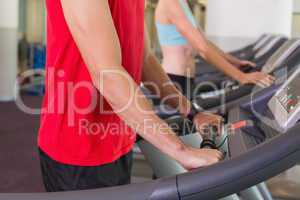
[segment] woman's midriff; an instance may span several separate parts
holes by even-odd
[[[162,64],[164,68],[167,73],[177,75],[189,77],[194,77],[195,73],[195,72],[194,52],[192,47],[188,45],[182,45],[180,46],[162,46],[163,60]]]

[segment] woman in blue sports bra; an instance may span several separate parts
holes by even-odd
[[[248,61],[242,61],[224,52],[214,45],[207,39],[202,31],[198,27],[187,0],[159,0],[155,14],[158,36],[163,55],[163,61],[162,65],[172,81],[176,82],[185,95],[189,90],[187,84],[192,83],[195,75],[195,70],[194,55],[197,53],[210,64],[214,66],[224,73],[242,84],[256,84],[265,87],[271,85],[275,81],[273,77],[261,72],[245,73],[238,69],[238,67],[247,66],[255,66],[255,64]]]

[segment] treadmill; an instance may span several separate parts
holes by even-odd
[[[272,43],[273,45],[272,41],[277,40],[283,36],[277,36],[264,34],[257,41],[241,49],[234,52],[231,52],[231,54],[242,59],[248,60],[252,60],[258,52],[259,53],[263,48],[266,50],[270,49],[265,47],[271,44]],[[195,59],[197,63],[196,71],[196,76],[200,76],[204,75],[218,73],[220,76],[220,74],[217,69],[207,64],[201,57],[197,56]],[[156,95],[152,95],[150,91],[142,85],[142,89],[145,95],[155,102],[153,103],[156,105],[160,103],[157,96]]]
[[[274,45],[274,41],[278,40],[278,38],[282,38],[284,36],[278,35],[264,35],[260,41],[254,45],[252,50],[248,50],[248,52],[241,52],[241,54],[236,54],[236,57],[240,59],[246,60],[253,61],[258,53],[268,50],[270,47],[270,45]],[[196,77],[199,76],[204,75],[208,73],[220,73],[216,68],[207,63],[203,60],[201,62],[199,61],[197,63]],[[200,60],[197,57],[196,60]]]
[[[229,112],[229,119],[228,123],[234,123],[238,120],[251,119],[257,122],[252,125],[254,129],[248,130],[237,129],[228,132],[228,142],[226,138],[224,145],[227,149],[227,159],[212,166],[148,182],[124,186],[84,191],[51,193],[21,194],[0,194],[0,200],[105,200],[109,199],[136,200],[192,200],[207,199],[211,200],[223,198],[236,193],[267,180],[292,167],[300,161],[300,125],[298,122],[300,114],[299,110],[300,106],[299,99],[300,70],[297,70],[283,86],[274,90],[272,95],[257,96],[257,101],[249,101],[248,103],[232,109]],[[273,123],[267,123],[267,120],[259,120],[259,117],[248,108],[262,104],[264,107],[262,115],[269,117]],[[278,114],[287,117],[285,118],[278,117]],[[253,131],[256,127],[260,131]],[[264,90],[270,90],[270,87]]]
[[[217,89],[221,89],[225,86],[227,85],[231,85],[234,83],[229,77],[225,75],[221,72],[211,72],[213,73],[208,73],[196,76],[195,81],[194,81],[197,88],[198,93],[204,92],[208,92]],[[246,73],[254,72],[256,71],[260,71],[261,69],[268,60],[288,39],[282,36],[277,36],[272,39],[269,43],[257,52],[253,60],[249,60],[257,64],[256,68],[249,67],[245,67],[239,68]]]
[[[255,54],[258,54],[262,55],[264,54],[264,58],[260,57],[261,60],[266,60],[269,56],[269,54],[264,53],[269,51],[271,47],[273,47],[275,43],[281,40],[286,40],[283,36],[263,35],[257,42],[249,46],[254,46],[252,51],[256,53],[252,55],[254,58]],[[232,84],[230,80],[229,82],[227,76],[226,78],[222,73],[220,73],[216,70],[210,66],[209,67],[209,68],[214,70],[209,72],[205,73],[204,72],[205,71],[203,67],[201,69],[201,73],[203,72],[203,75],[208,76],[206,81],[213,79],[214,85],[216,85],[217,84],[220,88],[220,84],[225,81],[224,80],[228,82],[230,84]],[[144,94],[152,101],[154,105],[158,105],[161,103],[159,98],[157,95],[153,94],[143,85],[141,85],[141,88]],[[213,88],[209,85],[207,87],[202,85],[201,87],[201,91],[196,90],[198,91],[196,92],[205,92],[209,91]],[[163,113],[163,111],[158,111],[159,113]],[[281,43],[280,42],[276,45],[280,45]],[[205,80],[205,77],[202,79]],[[217,89],[221,89],[219,88],[214,88]]]
[[[235,51],[228,53],[240,59],[247,60],[252,60],[257,52],[270,41],[271,38],[275,36],[271,35],[269,35],[265,34],[260,37],[253,43],[245,47]],[[196,63],[196,76],[201,75],[208,73],[218,72],[217,71],[217,69],[207,64],[203,59],[203,58],[198,55],[198,56],[195,57]]]
[[[274,37],[274,35],[269,34],[265,34],[263,35],[257,39],[254,43],[247,46],[238,50],[230,52],[228,53],[238,58],[243,59],[248,59],[246,60],[253,58],[254,56],[257,52],[259,50],[263,47],[270,38]]]
[[[262,89],[253,85],[247,85],[239,86],[234,84],[232,85],[227,85],[224,89],[211,92],[207,92],[200,95],[194,97],[193,102],[195,108],[198,108],[199,111],[204,110],[212,110],[219,114],[225,114],[227,109],[239,104],[240,99],[245,98],[253,92]],[[300,39],[291,39],[284,43],[273,55],[262,68],[262,71],[274,75],[277,81],[280,82],[285,70],[292,71],[297,65],[297,63],[300,63]],[[165,105],[159,105],[160,101],[156,101],[154,100],[154,104],[160,106],[156,106],[156,111],[159,116],[164,119],[168,118],[179,113],[175,110]]]
[[[197,106],[205,110],[217,110],[220,114],[220,110],[224,110],[221,112],[224,113],[225,107],[230,108],[238,103],[240,98],[242,98],[250,94],[254,90],[258,90],[259,88],[255,86],[249,85],[245,85],[243,86],[231,86],[215,92],[209,92],[195,97],[194,101]],[[300,39],[292,39],[284,43],[282,47],[278,49],[272,57],[267,62],[262,69],[263,72],[271,74],[275,77],[277,82],[279,82],[282,75],[285,70],[290,71],[294,69],[300,61]]]
[[[265,89],[238,106],[230,110],[228,116],[228,124],[223,126],[223,136],[214,140],[215,146],[227,154],[227,160],[236,159],[241,161],[240,168],[231,170],[232,175],[236,175],[241,179],[250,179],[252,178],[261,180],[256,182],[257,185],[248,185],[240,190],[236,190],[237,195],[227,197],[226,199],[239,199],[239,195],[253,200],[260,199],[272,199],[263,182],[267,180],[266,176],[274,171],[278,172],[278,167],[268,166],[267,162],[259,162],[260,158],[257,155],[255,160],[265,166],[264,170],[260,169],[258,173],[250,168],[257,169],[256,162],[249,165],[246,160],[240,158],[245,156],[249,158],[254,155],[254,151],[263,158],[269,158],[280,141],[280,138],[294,140],[285,135],[294,132],[293,137],[297,135],[297,133],[300,129],[300,124],[296,122],[300,119],[300,89],[297,88],[300,83],[300,68],[292,73],[291,77],[286,81],[284,85]],[[146,141],[140,141],[139,146],[146,158],[150,163],[157,177],[169,177],[176,174],[187,172],[178,163],[162,153]],[[203,141],[192,125],[189,121],[178,116],[167,119],[171,127],[175,125],[177,133],[183,142],[196,148],[202,146],[203,148]],[[237,175],[244,167],[248,167],[253,174],[246,177]],[[215,172],[219,176],[228,177],[227,171],[223,169],[219,168]],[[210,183],[215,181],[211,179],[203,179],[203,184],[195,185],[194,189],[206,185],[206,181]],[[287,161],[289,162],[281,165],[296,165],[290,159],[282,158],[283,162]],[[225,128],[231,124],[235,124],[240,127],[233,130]],[[196,172],[190,175],[189,179],[196,181],[198,177]],[[225,185],[232,185],[226,188],[234,187],[238,187],[228,181]],[[207,196],[200,196],[204,199],[218,199]],[[237,185],[243,184],[243,181],[236,180]],[[202,199],[196,196],[186,199]],[[282,150],[288,146],[290,144],[282,145]],[[286,107],[287,112],[284,111],[282,104]],[[263,119],[267,115],[269,119]],[[267,147],[264,151],[263,145]],[[225,196],[218,196],[219,199]],[[277,143],[272,143],[277,139]],[[234,162],[238,165],[239,161]],[[246,124],[242,126],[239,124]],[[193,191],[188,189],[187,191]]]

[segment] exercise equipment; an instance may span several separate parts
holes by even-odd
[[[265,34],[260,37],[253,43],[247,46],[235,51],[229,53],[237,58],[245,60],[252,60],[255,56],[256,53],[258,53],[258,51],[269,43],[275,36],[270,34],[269,35]],[[195,58],[197,68],[196,69],[196,76],[200,76],[204,74],[218,72],[218,70],[210,65],[207,64],[203,59],[203,58],[198,55]]]
[[[294,74],[289,81],[286,82],[277,93],[273,96],[268,105],[270,110],[274,113],[274,117],[275,117],[278,124],[279,129],[283,132],[285,132],[292,127],[299,121],[300,117],[296,115],[300,112],[300,106],[298,105],[300,101],[300,91],[299,87],[300,79],[297,75],[298,74]]]
[[[195,97],[195,103],[199,106],[206,110],[216,110],[220,113],[220,110],[224,110],[225,105],[227,109],[239,104],[239,99],[244,97],[250,94],[256,87],[250,85],[238,86],[230,86],[218,91],[214,92],[205,93],[201,95]],[[285,70],[290,71],[297,67],[297,63],[300,63],[300,39],[292,39],[284,43],[282,47],[277,50],[264,66],[262,69],[263,72],[271,74],[275,77],[277,82],[280,82],[282,75],[284,75]]]
[[[288,40],[286,37],[282,36],[277,36],[273,38],[268,43],[267,45],[266,45],[257,52],[253,60],[249,60],[257,64],[256,68],[249,67],[251,66],[246,67],[242,67],[241,70],[247,73],[258,71],[262,70],[261,69],[278,48],[279,48]],[[211,72],[213,73],[208,73],[200,75],[197,75],[195,79],[195,84],[199,93],[204,92],[208,92],[214,90],[223,88],[223,87],[229,83],[234,82],[228,77],[220,72]],[[199,68],[199,70],[201,70],[201,66],[197,68]]]
[[[241,49],[231,53],[238,57],[244,57],[244,59],[249,58],[254,58],[254,57],[262,48],[266,46],[273,40],[279,37],[280,38],[281,36],[268,35],[266,34],[264,35],[263,35],[259,38],[254,43],[247,46]],[[205,64],[205,62],[201,57],[197,56],[195,59],[198,64],[196,65],[201,65],[201,67],[197,67],[197,73],[199,76],[204,75],[215,73],[218,73],[218,70],[213,67],[209,65]],[[154,94],[152,94],[142,83],[141,87],[144,93],[147,97],[153,101],[154,105],[156,105],[160,104],[160,101],[158,96]],[[211,88],[207,89],[210,90]]]
[[[222,138],[216,138],[212,141],[226,153],[226,160],[209,167],[202,168],[189,172],[184,171],[174,174],[167,178],[160,179],[145,183],[134,184],[125,186],[84,191],[52,193],[22,194],[0,194],[0,199],[11,200],[80,200],[78,199],[95,200],[119,199],[128,200],[176,200],[219,199],[225,197],[228,199],[239,199],[238,195],[230,196],[228,195],[237,194],[246,189],[245,192],[256,197],[260,195],[263,196],[264,187],[261,183],[296,165],[300,160],[300,133],[299,135],[300,124],[296,122],[300,115],[299,110],[299,99],[294,97],[299,95],[297,86],[300,84],[300,68],[295,71],[291,71],[289,78],[283,85],[278,85],[268,88],[262,89],[247,99],[243,101],[237,106],[229,110],[228,115],[227,123],[223,130],[224,133]],[[190,137],[189,141],[193,142],[195,146],[200,148],[201,143],[198,140],[200,136],[193,129],[193,125],[189,122],[179,117],[174,117],[167,122],[172,123],[172,119],[175,124],[180,124],[177,132],[184,136]],[[283,112],[293,113],[287,115],[287,120],[283,121],[276,116],[282,114],[276,105],[284,106],[286,108]],[[245,121],[252,122],[249,126],[239,126],[229,130],[228,125],[234,124]],[[155,156],[165,156],[168,160],[168,156],[161,154],[152,154],[151,152],[156,149],[152,147],[149,154],[143,149],[146,157]],[[291,104],[285,104],[283,99],[293,100]],[[167,166],[157,162],[152,164],[156,164],[163,168]],[[139,145],[142,146],[145,141],[140,141]],[[170,159],[170,164],[173,166],[174,161]],[[283,124],[285,128],[284,131],[280,128]],[[198,138],[193,140],[192,136]]]
[[[262,197],[270,198],[269,194],[262,182],[268,179],[268,175],[280,171],[281,166],[291,167],[297,163],[297,161],[292,164],[292,160],[297,158],[294,150],[289,153],[291,160],[283,154],[284,149],[293,146],[292,141],[297,140],[299,146],[299,134],[297,134],[300,124],[296,123],[300,116],[300,92],[297,87],[300,83],[300,68],[291,74],[288,81],[282,86],[273,87],[264,89],[251,98],[229,111],[228,118],[228,128],[223,128],[223,137],[211,140],[208,146],[219,148],[225,152],[229,160],[236,161],[236,169],[228,163],[224,169],[215,167],[221,171],[215,171],[211,174],[211,178],[202,179],[198,176],[201,170],[189,174],[189,178],[183,176],[185,181],[189,181],[193,182],[193,189],[189,188],[185,188],[184,192],[190,193],[198,187],[207,186],[203,191],[207,192],[212,191],[206,184],[214,182],[215,184],[222,185],[228,189],[232,187],[236,187],[240,188],[240,185],[247,185],[250,189],[240,192],[247,187],[234,191],[242,195],[251,196],[253,200]],[[150,144],[145,141],[140,141],[139,145],[142,151],[151,164],[156,176],[161,177],[167,177],[186,172],[178,163],[162,153]],[[185,127],[190,127],[189,130],[193,130],[188,121],[178,116],[167,120],[170,125],[174,124],[180,128],[176,130],[183,142],[196,148],[200,146],[202,142],[198,133],[188,134]],[[285,102],[287,98],[293,102],[283,111],[278,108],[278,104],[282,105],[282,98]],[[230,178],[222,183],[213,181],[213,177],[219,176]],[[285,122],[277,116],[292,110],[293,114],[288,114]],[[200,197],[206,199],[215,199],[225,197],[216,195],[215,197],[205,195]],[[248,185],[243,181],[246,179],[258,180],[252,185]],[[185,199],[198,199],[201,195],[196,193]],[[279,124],[283,124],[288,128],[283,131],[277,128]],[[244,175],[238,174],[248,168],[249,175]],[[277,165],[270,164],[269,159],[273,159],[278,161]],[[229,175],[237,175],[238,180],[233,180]],[[260,115],[267,116],[268,120],[262,119]],[[196,184],[197,180],[203,180],[202,184]],[[232,196],[227,199],[236,199],[238,196]],[[253,163],[248,163],[246,159],[252,159]],[[203,169],[202,174],[207,173],[206,169]],[[230,181],[234,181],[237,185],[236,186]],[[216,188],[215,192],[220,190]],[[224,191],[228,195],[234,193],[227,193]]]
[[[247,46],[238,50],[229,53],[232,55],[236,57],[241,59],[245,59],[247,60],[252,59],[259,50],[273,37],[275,36],[273,35],[269,34],[265,34],[260,37],[254,43]]]
[[[260,183],[292,167],[298,163],[300,159],[300,134],[298,133],[300,126],[299,122],[290,129],[283,133],[264,123],[264,121],[259,121],[261,122],[254,125],[258,127],[264,127],[254,134],[250,134],[243,130],[239,129],[230,134],[228,138],[228,158],[224,161],[209,167],[195,170],[188,173],[181,174],[164,179],[160,179],[146,183],[134,184],[125,186],[85,191],[52,193],[22,194],[0,194],[0,199],[11,200],[79,200],[83,199],[90,200],[105,200],[109,199],[138,200],[176,200],[219,199],[241,191],[252,186]],[[257,105],[267,101],[273,95],[260,97],[261,101],[250,101],[246,104],[242,105],[231,110],[229,114],[229,123],[247,119],[255,117],[249,108],[249,105]],[[265,104],[265,113],[271,116],[274,114]],[[259,140],[253,135],[263,136],[265,140]],[[299,69],[293,78],[299,76]],[[280,87],[279,91],[283,90]],[[279,123],[275,120],[274,123]],[[269,88],[264,90],[271,90]]]
[[[202,102],[202,99],[207,97],[220,95],[220,94],[224,93],[224,90],[221,90],[225,87],[232,87],[225,90],[237,89],[238,87],[236,83],[225,76],[223,74],[214,72],[215,73],[207,73],[204,75],[197,78],[202,80],[202,82],[196,85],[196,87],[191,93],[192,96],[198,98],[195,98],[198,103],[198,101]],[[253,49],[257,50],[256,55],[258,67],[254,69],[251,68],[247,70],[250,71],[259,70],[263,67],[267,60],[276,60],[287,48],[285,48],[277,54],[276,54],[275,58],[269,58],[275,51],[287,40],[285,37],[281,36],[264,35],[255,43],[249,46],[254,46]],[[152,95],[149,90],[142,86],[142,89],[148,98],[152,100],[153,103],[156,107],[157,114],[162,118],[167,118],[177,113],[173,109],[165,105],[162,105],[160,100],[157,95]],[[206,91],[217,90],[217,92],[211,94]],[[244,90],[243,95],[248,94],[248,90]],[[203,101],[204,109],[207,101]],[[267,63],[268,66],[272,65]],[[214,106],[218,103],[215,103]],[[278,61],[276,64],[278,65]],[[201,94],[205,92],[205,94]],[[197,95],[200,93],[201,95]]]
[[[195,107],[199,108],[199,110],[212,110],[220,114],[226,113],[226,109],[229,109],[234,106],[239,104],[239,100],[244,97],[246,98],[255,89],[259,89],[258,87],[251,85],[245,85],[241,86],[229,81],[224,87],[224,89],[219,90],[210,92],[206,92],[194,97],[193,102]],[[292,39],[285,42],[268,60],[261,70],[266,73],[268,73],[275,76],[277,83],[281,82],[281,78],[284,74],[285,70],[290,71],[294,69],[300,61],[300,39]],[[156,106],[156,111],[159,116],[164,119],[168,118],[173,115],[178,114],[176,110],[166,105],[159,105],[159,101],[154,101],[154,104],[160,106]],[[198,93],[197,89],[196,87],[194,93]]]

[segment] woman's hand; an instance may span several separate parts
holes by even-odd
[[[239,80],[243,85],[248,84],[254,84],[264,88],[267,87],[271,86],[274,83],[275,79],[274,77],[265,73],[261,72],[254,72],[252,73],[244,74],[244,76]]]
[[[233,56],[230,54],[225,54],[225,57],[229,62],[235,66],[240,67],[250,67],[248,66],[255,68],[257,66],[256,63],[246,60],[242,60]]]
[[[238,66],[243,67],[248,67],[249,66],[255,68],[257,66],[256,63],[250,61],[244,60],[239,60],[237,64]]]
[[[212,127],[217,127],[217,132],[220,136],[221,132],[221,128],[224,120],[223,119],[221,116],[210,113],[198,113],[194,118],[193,122],[194,122],[195,125],[197,130],[202,136],[206,136],[209,135],[211,130],[209,129]]]

